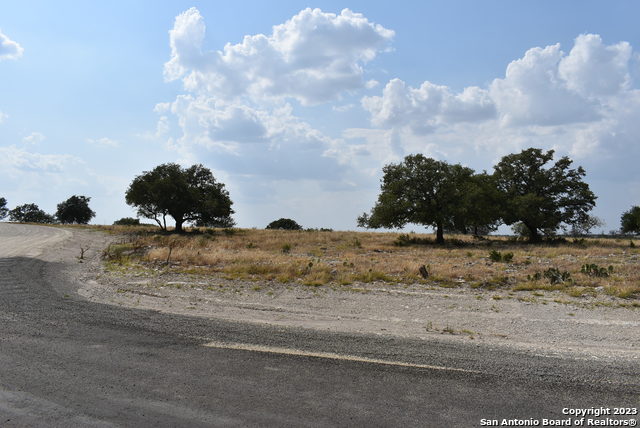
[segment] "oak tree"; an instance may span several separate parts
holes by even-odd
[[[56,217],[61,223],[66,224],[72,223],[81,224],[86,224],[97,214],[89,208],[90,197],[74,195],[57,205]]]
[[[45,223],[49,224],[55,222],[55,217],[41,210],[36,204],[30,203],[32,204],[27,204],[19,205],[9,212],[9,220],[16,222]]]
[[[582,167],[571,168],[572,160],[567,157],[563,157],[553,163],[554,150],[545,151],[535,148],[529,148],[520,153],[504,156],[494,168],[494,179],[501,196],[501,218],[508,225],[521,222],[528,231],[529,239],[534,242],[541,239],[540,232],[553,233],[563,226],[584,223],[588,217],[588,213],[595,205],[596,197],[584,181],[585,171]]]
[[[384,167],[380,193],[377,202],[369,214],[365,213],[358,218],[358,226],[370,228],[400,228],[410,223],[434,227],[436,231],[436,242],[440,244],[444,243],[444,228],[451,230],[462,221],[464,214],[462,203],[464,188],[474,174],[473,170],[457,164],[453,165],[426,157],[420,154],[406,156],[403,162],[396,164],[389,164]]]
[[[190,222],[201,225],[229,227],[234,224],[230,214],[234,212],[231,207],[232,203],[223,183],[217,182],[209,169],[200,164],[194,165],[186,169],[175,163],[165,163],[134,178],[126,193],[126,200],[127,204],[137,207],[139,216],[152,219],[164,230],[166,230],[166,215],[171,216],[175,220],[175,232],[182,232],[184,224]]]
[[[633,206],[631,209],[623,213],[621,217],[621,233],[631,233],[640,234],[640,206]]]

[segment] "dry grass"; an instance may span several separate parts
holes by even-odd
[[[114,233],[127,235],[122,244],[111,247],[106,253],[112,265],[151,268],[190,273],[222,275],[228,279],[269,280],[284,283],[296,282],[311,286],[319,286],[327,284],[348,285],[355,283],[383,282],[390,284],[406,284],[423,283],[435,286],[514,290],[561,290],[572,296],[582,296],[603,293],[623,298],[640,298],[640,249],[630,247],[629,240],[590,239],[553,244],[532,245],[498,237],[480,241],[464,236],[450,237],[446,247],[435,246],[430,235],[413,234],[309,231],[283,231],[244,229],[210,229],[184,235],[158,234],[154,228],[114,226],[106,228]],[[581,268],[585,263],[613,269],[608,276],[598,277],[581,273]],[[507,262],[491,261],[491,250],[502,254],[513,253],[512,259]],[[570,277],[555,281],[544,273],[550,269],[568,273]],[[430,275],[425,280],[418,271],[423,264]]]

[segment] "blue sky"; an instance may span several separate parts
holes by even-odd
[[[73,193],[91,196],[97,223],[109,224],[136,211],[124,203],[124,192],[134,176],[163,162],[204,163],[230,190],[239,227],[262,227],[275,218],[291,216],[306,227],[355,228],[355,217],[371,208],[377,196],[382,166],[414,152],[488,171],[502,156],[534,145],[568,155],[587,170],[587,180],[600,199],[593,213],[606,221],[605,230],[618,228],[620,213],[640,203],[640,110],[639,3],[630,1],[564,1],[316,2],[281,1],[193,2],[51,2],[26,1],[0,5],[0,193],[12,206],[33,201],[49,212]]]

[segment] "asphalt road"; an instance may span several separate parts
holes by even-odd
[[[390,337],[323,333],[309,330],[268,327],[121,308],[87,302],[73,292],[75,286],[64,278],[62,266],[36,257],[40,250],[64,239],[66,232],[56,229],[0,224],[0,427],[31,426],[173,426],[376,426],[467,427],[480,426],[481,419],[566,419],[562,408],[613,407],[640,407],[640,367],[637,360],[578,360],[475,345],[471,342],[414,341]]]

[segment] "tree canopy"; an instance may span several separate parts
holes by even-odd
[[[633,206],[631,209],[623,213],[621,217],[621,233],[631,233],[640,234],[640,206]]]
[[[231,208],[232,202],[223,184],[216,181],[209,169],[198,163],[186,169],[175,163],[165,163],[134,178],[126,193],[126,203],[137,208],[139,216],[155,220],[162,229],[166,231],[166,215],[170,216],[175,220],[175,232],[182,232],[184,223],[191,222],[203,225],[228,227],[234,224],[230,214],[234,212]]]
[[[390,164],[384,167],[380,193],[377,202],[369,214],[365,213],[357,219],[360,227],[377,228],[383,227],[392,228],[400,228],[409,223],[431,226],[436,229],[436,243],[444,243],[444,229],[455,229],[456,225],[467,224],[464,203],[464,189],[469,183],[474,172],[470,169],[457,164],[453,165],[417,154],[405,157],[403,162],[396,164]]]
[[[42,210],[35,204],[31,203],[32,204],[25,204],[15,207],[13,210],[9,211],[9,217],[11,221],[18,222],[45,223],[55,223],[55,218],[51,215],[47,213]]]
[[[9,211],[6,205],[7,205],[7,201],[6,198],[2,197],[0,197],[0,220],[1,220],[7,217]]]
[[[280,218],[280,219],[273,221],[266,226],[266,229],[271,229],[292,230],[301,230],[302,226],[295,221],[291,219],[287,218]]]
[[[464,234],[473,233],[474,236],[485,235],[497,229],[500,223],[500,214],[497,208],[500,201],[500,194],[497,190],[493,176],[483,172],[468,177],[459,184],[459,199],[454,220],[454,226],[453,230]]]
[[[66,224],[74,223],[79,224],[86,224],[97,214],[89,208],[90,197],[74,195],[57,205],[56,217],[61,223]]]
[[[509,225],[520,222],[526,227],[531,241],[540,241],[540,232],[551,234],[563,225],[579,224],[587,221],[588,213],[595,205],[596,197],[583,180],[586,171],[581,167],[570,169],[572,162],[568,157],[562,157],[553,164],[548,165],[553,159],[554,150],[545,152],[535,148],[529,148],[518,154],[507,155],[495,166],[493,175],[498,190],[501,194],[501,215],[503,222]]]

